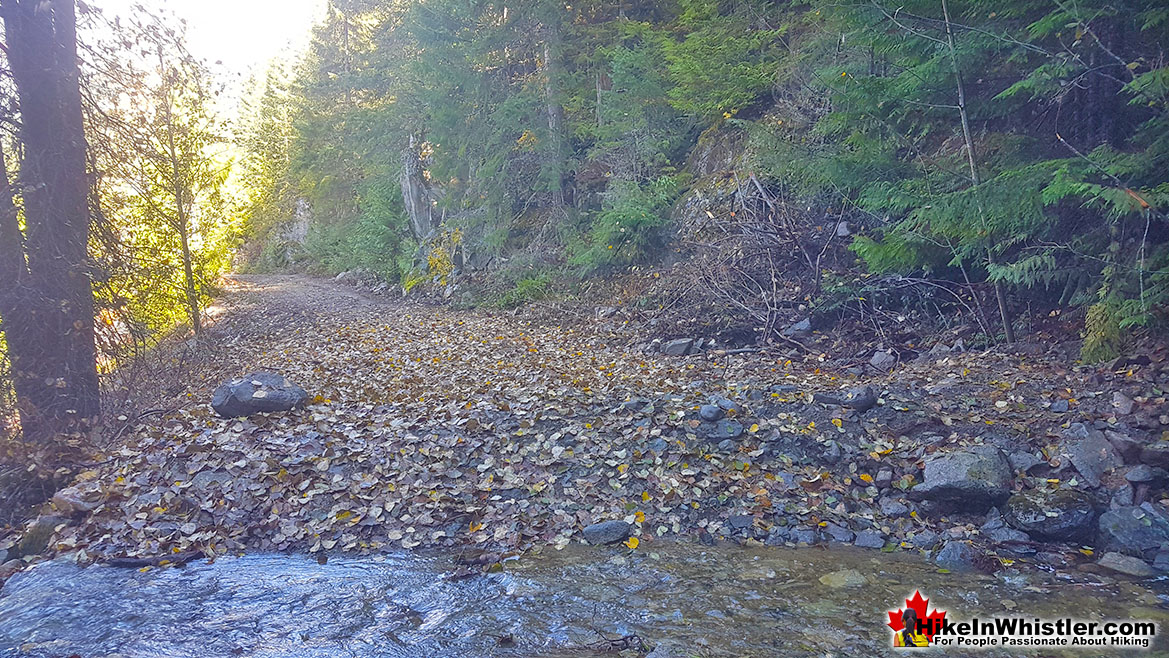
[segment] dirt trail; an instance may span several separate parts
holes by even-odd
[[[977,538],[980,519],[925,521],[877,503],[900,498],[920,475],[923,455],[972,441],[1003,442],[1034,453],[1069,419],[1046,409],[1087,375],[1061,371],[1038,379],[1033,358],[1014,354],[956,354],[890,375],[857,377],[822,371],[817,356],[796,364],[781,355],[652,357],[631,349],[624,316],[569,326],[535,325],[504,314],[461,312],[383,299],[336,283],[300,276],[234,276],[214,309],[207,336],[173,372],[190,372],[167,402],[169,412],[146,420],[109,451],[106,463],[80,475],[78,485],[101,504],[61,531],[54,540],[57,550],[84,549],[89,556],[120,554],[152,556],[198,550],[214,553],[248,549],[374,551],[391,547],[470,545],[500,552],[575,541],[585,525],[614,518],[627,521],[642,548],[656,538],[680,536],[777,543],[819,538],[849,541],[853,533],[908,550],[928,549],[943,529],[955,537]],[[226,379],[261,369],[278,371],[310,391],[312,402],[303,410],[237,420],[219,419],[207,405],[214,386]],[[867,383],[882,395],[881,405],[863,413],[812,402],[812,394]],[[713,401],[726,407],[717,423],[701,418],[700,407]]]

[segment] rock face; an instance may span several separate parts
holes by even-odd
[[[1086,540],[1092,531],[1096,517],[1095,507],[1091,499],[1080,491],[1064,490],[1047,495],[1034,492],[1012,496],[1006,503],[1005,519],[1012,527],[1027,533],[1032,539],[1052,541],[1067,541]]]
[[[1169,542],[1169,516],[1149,503],[1140,506],[1123,507],[1105,512],[1100,516],[1098,523],[1099,538],[1098,542],[1104,549],[1143,558],[1154,557],[1163,542]]]
[[[216,413],[225,418],[241,417],[263,412],[285,411],[304,405],[308,398],[308,393],[302,388],[288,381],[281,375],[274,373],[252,373],[224,384],[217,388],[213,395],[211,404]]]
[[[629,523],[619,520],[612,520],[593,524],[584,528],[583,533],[584,538],[592,545],[598,545],[609,544],[623,541],[629,537],[632,529]]]
[[[1012,471],[1006,456],[997,448],[990,446],[974,446],[966,450],[936,454],[925,462],[924,482],[910,491],[910,498],[949,504],[963,511],[985,511],[991,507],[1002,504],[1010,495]]]

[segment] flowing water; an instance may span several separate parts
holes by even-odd
[[[650,646],[666,641],[687,656],[893,656],[887,615],[917,590],[954,618],[1014,613],[1029,617],[1134,618],[1169,621],[1162,583],[1135,584],[1092,575],[1004,572],[994,576],[942,574],[918,556],[843,549],[755,549],[658,542],[649,550],[573,547],[507,562],[503,571],[464,579],[450,579],[451,559],[406,553],[369,558],[336,557],[323,565],[307,555],[257,554],[145,571],[100,566],[83,568],[62,560],[42,564],[14,576],[0,592],[0,656],[69,657],[361,657],[601,656],[608,640],[636,634]],[[821,575],[853,568],[865,577],[864,585],[835,588],[820,583]],[[1169,638],[1160,637],[1146,655],[1169,655]],[[1067,655],[1094,656],[1105,652],[1063,650]],[[1018,655],[983,651],[969,655]],[[1066,655],[1044,649],[1043,656]]]

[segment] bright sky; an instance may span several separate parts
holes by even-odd
[[[226,72],[230,73],[235,87],[253,71],[261,71],[272,58],[281,55],[291,56],[307,45],[313,24],[324,17],[326,0],[147,0],[144,4],[161,8],[187,20],[188,46],[192,53],[213,63],[221,61]],[[91,4],[101,8],[105,13],[126,15],[138,0],[91,0]]]

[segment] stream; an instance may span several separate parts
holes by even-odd
[[[939,608],[958,618],[1014,613],[1031,617],[1125,618],[1169,620],[1164,582],[1134,583],[1091,574],[1007,570],[993,576],[941,573],[919,556],[852,549],[707,547],[698,544],[659,541],[636,550],[574,546],[506,562],[503,571],[451,580],[451,558],[404,553],[372,557],[335,557],[323,565],[307,555],[257,554],[195,562],[183,567],[140,570],[98,566],[83,568],[60,558],[16,574],[0,591],[0,657],[58,657],[347,657],[614,656],[604,651],[605,641],[636,634],[650,646],[666,641],[689,657],[894,655],[886,611],[898,609],[918,589]],[[819,581],[825,574],[854,568],[867,582],[834,588]],[[1169,643],[1162,635],[1144,655],[1169,655]],[[1091,656],[1098,652],[1068,649],[1037,654]],[[1021,655],[987,649],[969,655]]]

